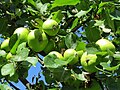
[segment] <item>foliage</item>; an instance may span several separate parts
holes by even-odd
[[[22,83],[26,86],[26,89],[43,90],[69,90],[67,89],[74,90],[87,90],[87,88],[93,88],[91,86],[94,81],[97,81],[101,88],[101,89],[106,90],[106,89],[111,90],[119,90],[120,86],[119,84],[120,80],[119,78],[120,72],[120,42],[119,44],[120,38],[120,0],[0,0],[0,31],[1,37],[0,42],[8,38],[13,39],[9,46],[16,47],[15,44],[20,45],[17,48],[16,53],[12,55],[9,59],[5,57],[11,52],[0,48],[0,76],[1,80],[0,89],[5,90],[5,88],[12,89],[19,89],[10,82],[18,82],[19,79]],[[35,30],[40,30],[44,31],[42,25],[48,19],[52,19],[56,21],[60,26],[56,28],[60,30],[56,35],[50,36],[46,33],[48,40],[48,42],[52,40],[54,43],[52,49],[48,50],[49,52],[44,52],[45,50],[38,52],[33,51],[29,46],[27,41],[19,44],[19,35],[12,37],[13,33],[17,28],[22,27],[28,28],[30,31]],[[80,62],[81,58],[80,56],[78,62],[73,65],[69,65],[69,61],[70,63],[76,55],[71,56],[65,60],[62,60],[55,55],[47,54],[52,51],[57,51],[63,55],[66,49],[73,49],[77,51],[81,50],[90,54],[95,54],[99,60],[97,64],[93,67],[97,69],[97,71],[92,73],[85,71]],[[42,72],[39,72],[45,77],[45,81],[36,79],[36,83],[32,85],[26,78],[28,75],[28,71],[31,66],[36,66],[37,62],[41,63]],[[116,48],[114,53],[110,50],[102,51],[99,46],[94,43],[102,38],[106,39],[113,43]],[[41,58],[40,56],[41,55],[45,58]],[[7,86],[10,85],[11,87]]]

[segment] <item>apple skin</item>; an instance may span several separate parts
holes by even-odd
[[[99,63],[99,59],[98,61],[96,54],[87,54],[87,52],[83,53],[83,54],[81,58],[81,64],[83,67],[83,69],[90,73],[96,72],[98,70],[94,67]]]
[[[58,23],[54,20],[53,19],[49,19],[47,20],[43,23],[42,27],[45,32],[46,33],[50,36],[54,36],[58,33],[59,29]]]
[[[16,29],[13,34],[18,34],[19,36],[20,42],[18,43],[26,42],[27,40],[28,35],[30,31],[29,30],[29,29],[22,27],[20,27]]]
[[[115,52],[115,47],[111,42],[106,39],[100,39],[96,42],[97,46],[98,44],[99,46],[102,51],[106,51],[109,50],[113,52]]]
[[[8,52],[9,50],[10,52],[9,42],[10,38],[8,38],[4,40],[1,45],[1,49],[2,49]]]
[[[11,48],[10,52],[13,54],[16,54],[16,50],[19,44],[24,43],[22,42],[27,42],[27,38],[29,33],[29,29],[22,27],[20,27],[16,29],[13,34],[10,38],[10,50]]]
[[[63,58],[62,54],[56,51],[52,51],[47,55],[53,55],[53,54],[57,56],[57,58],[63,60]]]
[[[29,33],[28,38],[28,45],[32,50],[36,52],[40,52],[40,51],[44,50],[44,49],[48,43],[48,40],[46,35],[43,31],[37,30],[33,30]]]
[[[77,52],[73,49],[67,49],[64,53],[64,60],[67,60],[70,56],[74,56],[73,60],[69,63],[69,65],[73,65],[77,63],[78,61],[78,56]]]

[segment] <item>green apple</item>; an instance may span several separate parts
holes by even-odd
[[[18,28],[14,31],[13,35],[14,34],[18,34],[19,40],[20,38],[20,43],[25,42],[27,42],[27,38],[29,33],[29,29],[22,27]]]
[[[50,36],[54,36],[58,33],[59,29],[58,23],[54,20],[53,19],[49,19],[45,21],[42,26],[43,30]]]
[[[92,73],[97,71],[97,69],[95,67],[99,62],[97,58],[97,55],[95,54],[87,54],[87,52],[83,53],[83,54],[81,58],[81,65],[84,67],[82,68],[88,72]]]
[[[12,36],[10,38],[10,50],[11,48],[10,52],[13,54],[16,54],[16,50],[19,44],[24,43],[22,42],[27,42],[27,37],[29,33],[29,29],[22,27],[18,28],[14,31],[14,32]]]
[[[68,60],[69,58],[69,57],[73,56],[74,58],[73,59],[69,64],[69,65],[73,65],[77,63],[78,61],[78,56],[77,52],[73,49],[67,49],[64,53],[64,60]]]
[[[115,52],[115,47],[109,40],[105,39],[101,39],[97,41],[96,44],[99,45],[99,46],[102,51],[106,51],[109,50],[113,52]]]
[[[62,54],[56,51],[52,51],[47,55],[56,55],[58,59],[59,59],[63,60],[63,58]]]
[[[28,38],[28,45],[32,50],[36,52],[40,52],[40,51],[44,50],[44,49],[48,43],[48,40],[46,35],[43,31],[36,29],[37,30],[33,30],[29,33]]]
[[[55,43],[51,38],[48,42],[48,44],[46,46],[43,51],[47,54],[54,49],[55,45]]]
[[[10,52],[9,42],[10,38],[8,38],[4,40],[1,45],[1,49],[2,49],[8,52],[9,50]]]

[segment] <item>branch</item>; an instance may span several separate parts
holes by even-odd
[[[41,57],[37,55],[39,54],[37,52],[36,57],[37,57],[39,62],[40,62],[41,65],[44,65],[44,63]]]
[[[6,80],[9,84],[11,86],[16,90],[21,90],[19,88],[14,85],[6,79]]]

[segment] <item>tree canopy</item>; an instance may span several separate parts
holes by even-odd
[[[24,84],[28,90],[89,90],[119,90],[120,86],[120,78],[119,80],[120,72],[120,36],[120,0],[0,0],[0,43],[1,41],[0,50],[0,90],[11,90],[13,89],[18,90],[20,89],[15,86],[11,82],[17,83],[19,79],[23,84]],[[41,69],[42,69],[37,78],[32,78],[33,81],[36,80],[36,84],[31,84],[26,78],[28,75],[28,71],[32,65],[35,67],[38,62],[41,64]],[[39,80],[41,73],[45,78],[45,80]]]

